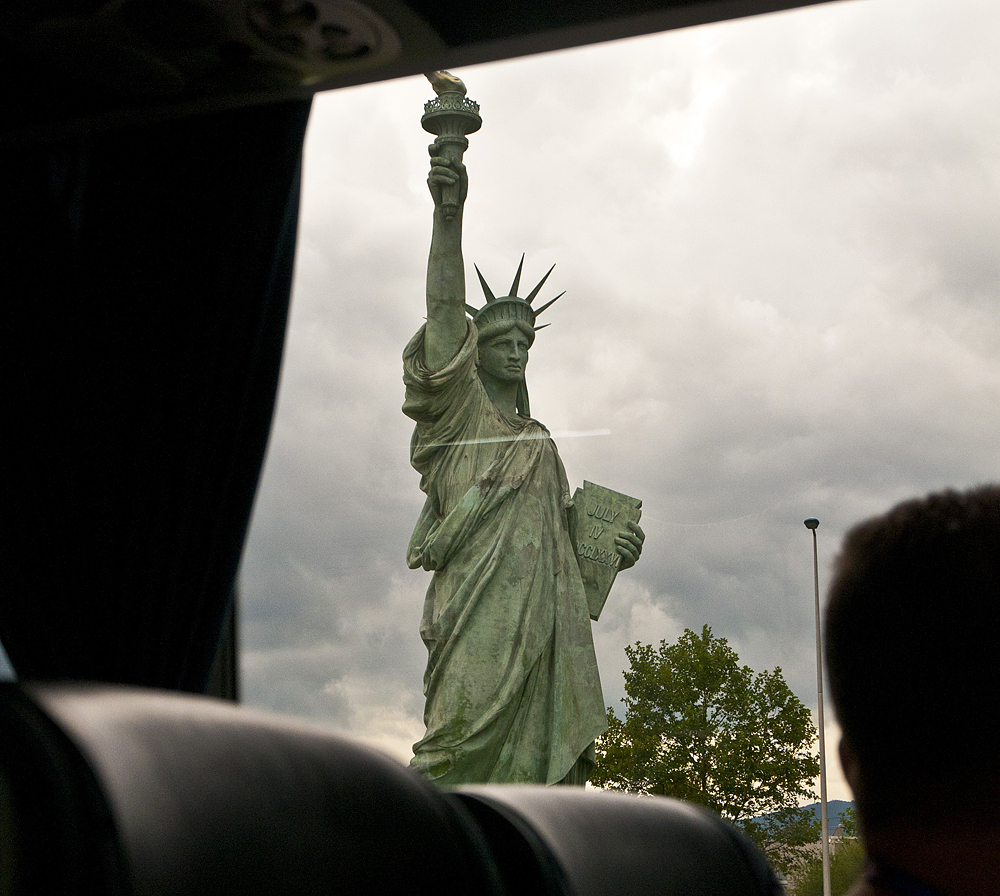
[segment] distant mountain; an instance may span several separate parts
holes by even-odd
[[[840,821],[841,814],[848,808],[853,808],[856,803],[840,800],[828,800],[829,833],[833,834]],[[821,819],[821,804],[818,802],[801,807],[801,808],[812,812],[818,823]],[[760,816],[752,820],[758,821],[762,821],[770,816]]]
[[[854,808],[854,801],[849,802],[841,800],[828,800],[827,804],[830,834],[835,830],[840,821],[840,816],[843,811],[850,807]],[[812,810],[817,820],[821,820],[821,804],[818,802],[805,806],[804,808]]]

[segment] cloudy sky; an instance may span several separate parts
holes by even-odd
[[[555,433],[572,485],[586,478],[642,499],[646,549],[639,566],[621,575],[594,632],[607,704],[623,696],[624,645],[670,639],[708,623],[756,670],[781,667],[795,694],[816,708],[811,538],[801,521],[819,517],[821,584],[845,527],[910,495],[994,479],[1000,433],[1000,256],[1000,8],[987,0],[857,0],[457,71],[485,120],[466,155],[471,184],[464,240],[471,298],[479,300],[472,261],[498,290],[506,288],[523,251],[526,283],[557,265],[541,298],[566,290],[534,345],[528,370],[533,413]],[[424,651],[417,629],[428,573],[406,569],[404,551],[423,499],[407,457],[411,423],[402,414],[401,349],[421,322],[432,205],[425,186],[427,142],[418,120],[430,86],[417,77],[318,96],[309,131],[296,283],[279,408],[242,575],[243,686],[246,703],[315,718],[407,759],[421,728]],[[849,798],[833,759],[830,797]]]

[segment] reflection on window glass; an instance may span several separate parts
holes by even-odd
[[[9,681],[16,680],[16,676],[5,650],[2,644],[0,644],[0,681]]]
[[[621,699],[626,644],[671,639],[707,624],[756,670],[780,666],[795,694],[815,708],[811,542],[801,520],[819,517],[821,577],[845,527],[906,497],[949,486],[963,487],[994,478],[1000,396],[999,344],[1000,118],[1000,11],[988,2],[834,4],[457,71],[482,109],[483,125],[464,157],[471,174],[464,243],[469,295],[479,300],[473,262],[491,283],[507,280],[525,251],[524,283],[535,283],[553,263],[552,292],[566,291],[530,350],[531,413],[554,433],[573,488],[586,479],[643,499],[643,561],[617,582],[594,633],[607,705]],[[279,407],[242,575],[243,692],[247,703],[322,720],[406,759],[423,730],[421,680],[427,654],[417,632],[428,573],[406,569],[406,545],[424,499],[407,458],[412,423],[402,415],[401,350],[422,321],[431,210],[420,116],[431,91],[421,77],[325,94],[316,100],[308,141],[297,276]],[[849,798],[834,776],[830,798]]]

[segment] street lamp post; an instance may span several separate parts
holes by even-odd
[[[811,531],[813,544],[814,589],[818,711],[818,723],[820,770],[821,828],[822,861],[823,869],[823,896],[831,896],[830,858],[829,847],[829,824],[828,820],[825,741],[821,623],[818,572],[818,555],[816,530],[819,525],[819,520],[814,518],[804,520],[804,525]]]

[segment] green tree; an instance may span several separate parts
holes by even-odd
[[[858,840],[845,840],[837,846],[831,857],[830,864],[831,890],[832,896],[844,896],[862,875],[864,864],[864,850]],[[791,896],[822,896],[823,890],[822,867],[822,858],[819,856],[814,858],[796,879],[790,889]]]
[[[668,795],[707,806],[740,827],[767,852],[776,868],[784,871],[794,853],[786,848],[819,839],[819,822],[810,811],[799,808],[802,802],[815,798],[811,782],[818,773],[818,761],[811,750],[817,734],[808,709],[789,689],[779,668],[758,674],[743,664],[724,638],[715,638],[707,625],[699,635],[687,629],[674,645],[661,641],[658,648],[640,642],[625,648],[631,667],[625,674],[624,720],[608,707],[608,732],[597,741],[597,766],[590,780],[597,786],[636,793]]]
[[[849,838],[858,836],[858,826],[856,810],[855,806],[848,806],[842,812],[839,819],[839,823],[843,828],[843,836]]]

